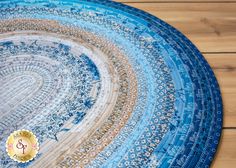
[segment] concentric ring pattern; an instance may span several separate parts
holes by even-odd
[[[157,18],[142,11],[112,1],[94,0],[1,0],[0,5],[0,139],[0,167],[7,167],[99,167],[110,168],[119,167],[123,168],[132,167],[209,167],[214,155],[220,137],[222,125],[222,102],[219,87],[211,69],[198,50],[178,31]],[[17,163],[9,158],[5,149],[5,142],[10,133],[19,129],[26,129],[31,131],[38,137],[40,145],[40,152],[33,161],[23,164]]]

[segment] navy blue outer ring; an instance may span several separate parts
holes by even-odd
[[[158,24],[166,28],[168,34],[170,32],[174,35],[180,39],[177,43],[183,43],[187,44],[189,49],[197,56],[200,61],[204,63],[203,66],[205,66],[209,74],[211,74],[210,78],[211,78],[213,82],[212,85],[212,90],[216,91],[216,95],[214,95],[218,98],[216,102],[218,106],[218,112],[220,112],[216,114],[216,118],[213,119],[216,121],[216,126],[220,126],[220,129],[217,129],[210,133],[212,134],[213,140],[219,142],[216,144],[205,144],[205,146],[210,145],[212,150],[208,150],[208,155],[207,153],[208,158],[214,158],[215,155],[221,138],[223,125],[223,105],[221,93],[219,85],[213,71],[208,63],[201,53],[196,47],[185,35],[175,28],[162,20],[142,10],[117,2],[104,0],[84,0],[88,2],[97,3],[103,5],[108,6],[112,8],[118,9],[138,17],[143,19],[147,21],[150,25],[154,26]],[[210,167],[211,163],[212,163],[212,159],[208,159],[203,163],[204,167]],[[171,36],[170,39],[172,38]],[[194,165],[190,166],[191,167]]]

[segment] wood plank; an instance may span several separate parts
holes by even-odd
[[[212,164],[212,168],[232,168],[236,166],[236,130],[229,129],[231,130],[223,130],[221,143],[220,144],[217,153],[215,157],[215,159]]]
[[[216,75],[220,84],[222,87],[221,92],[227,94],[236,94],[236,53],[234,54],[204,54],[204,56],[207,60],[209,64],[210,64]]]
[[[224,111],[224,127],[236,127],[236,76],[236,53],[234,54],[204,54],[205,57],[213,69],[218,81],[221,88],[222,95],[223,99]]]
[[[236,3],[126,3],[129,5],[141,9],[150,13],[156,16],[170,24],[178,29],[182,32],[203,52],[236,52]]]
[[[141,3],[145,3],[149,2],[154,3],[158,3],[163,2],[163,3],[178,2],[183,2],[187,3],[198,2],[202,3],[211,2],[222,2],[226,3],[231,2],[236,2],[236,0],[115,0],[115,1],[119,2],[123,2],[130,3],[128,2],[132,3],[130,2]]]

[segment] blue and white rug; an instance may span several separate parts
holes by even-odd
[[[57,167],[125,168],[148,167],[172,168],[185,167],[209,167],[214,157],[221,133],[222,125],[222,102],[219,87],[215,77],[209,65],[193,44],[181,33],[166,23],[151,15],[140,10],[113,1],[99,0],[0,0],[0,7],[0,153],[0,167],[6,168],[17,167],[32,167],[36,168]],[[5,145],[8,136],[15,130],[26,129],[31,131],[38,137],[40,149],[36,158],[28,163],[18,163],[10,159],[6,152]]]

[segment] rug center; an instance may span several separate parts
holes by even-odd
[[[88,110],[91,109],[96,101],[100,91],[100,75],[97,67],[86,52],[75,47],[72,43],[66,42],[57,38],[51,38],[39,36],[34,36],[20,35],[12,37],[2,38],[0,42],[0,80],[1,84],[0,97],[2,101],[0,105],[1,109],[0,130],[9,135],[11,130],[6,127],[19,128],[24,128],[28,127],[36,133],[41,135],[39,141],[49,138],[57,141],[57,133],[67,130],[63,128],[66,123],[79,124],[84,118]]]

